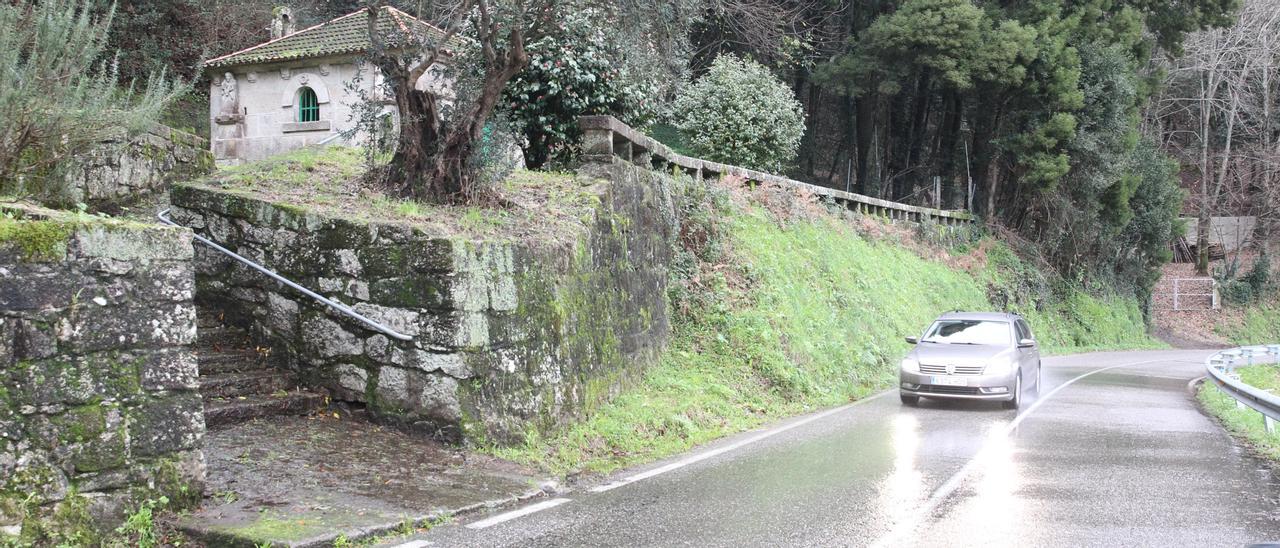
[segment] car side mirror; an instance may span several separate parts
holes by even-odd
[[[917,337],[906,337],[905,339],[907,343],[914,344],[918,344],[919,342],[919,338]]]
[[[1024,338],[1019,341],[1017,346],[1020,348],[1032,348],[1036,346],[1035,340],[1030,338]]]

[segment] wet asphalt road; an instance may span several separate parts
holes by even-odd
[[[761,432],[745,434],[643,469],[620,473],[612,480],[667,465],[675,469],[603,492],[580,488],[558,506],[477,530],[466,526],[509,510],[472,516],[414,538],[409,546],[1231,546],[1280,539],[1280,482],[1197,409],[1186,385],[1200,375],[1207,351],[1161,351],[1078,355],[1044,359],[1044,387],[1018,412],[1003,410],[998,403],[924,401],[918,409],[900,405],[894,392],[819,416],[795,418],[756,442]]]

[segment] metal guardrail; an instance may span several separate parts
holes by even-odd
[[[1280,396],[1257,388],[1244,383],[1234,371],[1236,367],[1267,363],[1280,363],[1280,344],[1271,344],[1236,348],[1219,352],[1209,357],[1206,361],[1207,377],[1222,390],[1236,400],[1238,408],[1252,408],[1263,415],[1267,432],[1275,432],[1276,421],[1280,420]]]
[[[414,339],[410,336],[402,334],[360,314],[344,304],[327,298],[280,275],[198,234],[193,233],[193,237],[198,241],[295,290],[337,311],[362,323],[369,328],[401,341],[409,341]],[[164,223],[176,227],[183,227],[169,218],[169,209],[165,209],[157,213],[157,218]]]
[[[910,205],[820,186],[758,171],[686,156],[674,152],[670,148],[634,129],[611,116],[582,116],[577,119],[584,134],[584,160],[600,162],[612,162],[617,158],[648,169],[663,171],[678,169],[696,178],[717,178],[727,176],[740,178],[749,184],[770,183],[804,190],[829,199],[859,213],[882,216],[894,220],[917,222],[927,220],[949,226],[969,225],[977,221],[975,216],[963,210],[946,210]]]

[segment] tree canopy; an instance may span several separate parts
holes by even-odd
[[[1276,142],[1274,120],[1273,96],[1275,60],[1252,63],[1250,87],[1224,83],[1247,69],[1234,60],[1221,72],[1205,62],[1214,37],[1239,36],[1274,49],[1273,28],[1258,22],[1235,34],[1223,33],[1270,3],[1259,0],[1241,7],[1240,0],[1026,0],[661,0],[454,0],[424,4],[386,1],[371,5],[394,4],[434,23],[475,49],[461,48],[453,68],[464,92],[448,109],[408,85],[442,44],[420,40],[409,55],[369,52],[383,72],[407,124],[401,124],[390,192],[422,199],[470,199],[482,158],[478,147],[498,119],[511,122],[531,167],[571,161],[578,114],[613,114],[642,127],[652,119],[670,126],[687,119],[688,104],[677,102],[717,79],[729,54],[753,69],[737,92],[777,116],[795,111],[785,98],[799,102],[803,130],[771,143],[787,160],[746,155],[725,140],[696,144],[700,155],[784,171],[793,178],[895,200],[947,208],[967,208],[1039,245],[1053,265],[1072,278],[1146,290],[1177,226],[1181,203],[1180,181],[1195,165],[1201,181],[1234,181],[1241,169],[1223,171],[1243,149],[1224,150],[1230,90],[1244,90],[1236,123],[1253,133],[1242,141],[1251,159]],[[131,59],[122,67],[165,66],[184,74],[199,49],[181,37],[182,29],[203,29],[202,40],[224,42],[219,51],[242,46],[249,40],[225,22],[227,10],[239,10],[243,29],[263,28],[270,16],[242,1],[188,9],[148,0],[126,0],[120,9],[133,15],[111,42],[135,48],[147,60]],[[369,5],[348,0],[307,0],[299,12],[317,21]],[[1190,94],[1206,81],[1220,82],[1213,95]],[[1250,173],[1274,174],[1272,164],[1254,163]],[[1195,105],[1211,105],[1207,130]],[[685,130],[684,137],[697,142],[703,136]]]

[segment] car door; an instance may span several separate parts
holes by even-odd
[[[1040,363],[1040,355],[1038,345],[1038,341],[1030,347],[1018,349],[1018,354],[1021,370],[1026,374],[1033,375],[1033,378],[1038,378]],[[1020,319],[1015,322],[1018,334],[1018,340],[1027,339],[1035,340],[1030,328],[1024,320]]]

